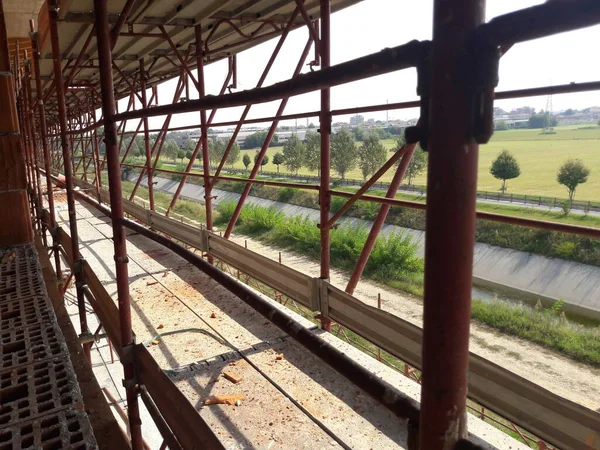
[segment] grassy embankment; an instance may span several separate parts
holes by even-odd
[[[597,329],[584,328],[568,321],[563,315],[559,304],[550,309],[532,308],[499,301],[485,302],[474,298],[472,317],[479,322],[554,350],[576,360],[600,367],[600,334]],[[265,242],[274,244],[313,257],[319,254],[319,237],[316,223],[302,217],[286,218],[282,213],[272,209],[247,205],[238,222],[238,230]],[[405,235],[393,235],[385,238],[380,236],[365,271],[364,276],[392,287],[418,295],[422,295],[422,260],[415,257],[415,247]],[[342,226],[332,232],[331,257],[332,266],[341,269],[352,268],[364,243],[367,233],[366,229]],[[226,223],[231,215],[234,203],[221,203],[217,223]]]

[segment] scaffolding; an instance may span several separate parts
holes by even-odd
[[[217,437],[163,372],[143,345],[135,343],[132,327],[125,227],[169,248],[228,289],[397,415],[408,419],[409,447],[425,449],[478,448],[467,438],[467,396],[528,431],[556,448],[600,448],[597,413],[565,400],[468,351],[475,218],[599,238],[599,229],[475,211],[479,144],[487,143],[493,133],[493,100],[600,90],[600,81],[496,92],[501,56],[517,43],[600,24],[600,4],[597,0],[553,1],[500,16],[486,23],[482,0],[435,1],[432,41],[414,41],[333,66],[330,61],[331,13],[356,2],[352,0],[246,2],[233,10],[222,7],[230,2],[184,2],[174,8],[167,2],[93,0],[93,12],[78,10],[76,2],[48,0],[41,9],[37,28],[31,23],[31,53],[20,51],[18,42],[0,70],[14,80],[33,227],[45,239],[49,232],[59,281],[63,254],[74,274],[82,335],[92,336],[86,321],[85,299],[92,305],[123,364],[132,448],[144,448],[138,402],[140,394],[157,422],[169,448],[223,448]],[[319,192],[320,275],[316,279],[269,261],[229,241],[253,183]],[[392,205],[426,210],[424,329],[367,306],[352,296]],[[331,188],[330,140],[334,115],[420,107],[420,123],[406,130],[406,143],[354,194]],[[228,264],[318,314],[323,330],[331,331],[332,323],[342,324],[423,373],[420,405],[266,302],[260,295],[215,265],[215,260]],[[264,156],[281,120],[319,117],[321,175],[318,184],[257,180]],[[379,212],[344,292],[329,284],[331,232],[339,218],[358,200],[380,204]],[[112,219],[118,309],[79,252],[75,200],[88,202]],[[331,110],[330,88],[369,77],[414,68],[418,72],[417,101]],[[265,141],[247,178],[224,176],[223,168],[243,124],[271,122]],[[254,89],[225,93],[237,87],[236,53],[275,37],[278,41]],[[201,135],[184,172],[157,167],[169,130],[200,128]],[[189,176],[202,178],[207,223],[200,229],[169,218]],[[395,198],[417,143],[429,153],[426,205]],[[307,28],[307,40],[290,79],[268,86],[263,85],[291,30]],[[213,233],[212,190],[220,179],[243,184],[243,191],[223,236]],[[155,210],[153,177],[159,173],[182,175],[170,205],[164,215]],[[235,126],[218,168],[211,170],[208,127]],[[204,65],[226,59],[229,67],[218,96],[206,95]],[[295,114],[284,114],[290,96],[320,91],[320,110]],[[56,184],[66,190],[69,216],[69,234],[57,226],[53,197]],[[141,171],[129,199],[122,198],[121,171],[125,166]],[[252,104],[280,101],[275,116],[247,119]],[[384,197],[369,196],[366,191],[393,167],[394,177]],[[145,164],[125,162],[136,136],[143,135]],[[199,125],[170,128],[173,116],[190,112],[199,113]],[[167,104],[159,104],[157,85],[176,78],[175,94]],[[238,121],[213,122],[218,109],[244,106]],[[144,178],[150,192],[148,209],[132,202]],[[148,117],[165,116],[161,129],[150,129]],[[338,212],[331,214],[332,197],[348,199]],[[123,157],[119,151],[126,136],[132,137]],[[117,112],[117,101],[128,100],[126,111]],[[191,171],[197,158],[202,162],[202,173]],[[202,250],[203,258],[177,242]],[[156,131],[160,135],[152,145],[149,136]],[[88,358],[92,343],[82,344]],[[103,183],[102,172],[107,171],[108,184]],[[126,128],[137,120],[135,132]],[[301,73],[307,63],[312,71]]]

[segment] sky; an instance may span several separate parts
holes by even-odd
[[[331,15],[331,61],[333,65],[405,43],[414,39],[423,40],[432,38],[433,0],[366,0]],[[600,38],[600,25],[577,31],[517,44],[501,59],[498,91],[574,82],[597,81],[600,77],[600,69],[595,56]],[[416,100],[416,69],[409,69],[331,88],[332,109]],[[238,91],[254,88],[276,43],[275,39],[238,54]],[[288,79],[292,74],[308,38],[308,30],[304,27],[290,34],[266,80],[265,86]],[[591,106],[600,106],[600,91],[587,93],[554,95],[552,101],[554,113],[569,108],[580,109]],[[544,2],[542,0],[487,0],[486,21],[496,16]],[[226,61],[206,65],[205,72],[207,94],[218,94],[227,70]],[[291,98],[284,114],[319,110],[319,92],[315,92]],[[546,109],[547,96],[499,101],[494,104],[506,110],[522,106],[534,106],[537,110]],[[273,116],[280,102],[253,105],[248,118]],[[159,104],[171,103],[177,81],[172,80],[159,85]],[[214,122],[238,120],[244,107],[218,110]],[[172,120],[171,127],[199,124],[199,113],[176,115]],[[390,119],[409,119],[418,117],[418,109],[390,110],[387,114]],[[363,114],[367,118],[385,121],[386,111]],[[150,118],[151,129],[161,127],[164,118]],[[351,116],[335,116],[333,121],[348,121]],[[119,102],[119,111],[125,110],[127,102]],[[293,120],[279,125],[295,125]],[[137,124],[131,123],[127,128],[132,130]],[[308,120],[317,124],[317,117]],[[307,124],[305,118],[297,124]],[[306,66],[303,73],[309,70]]]

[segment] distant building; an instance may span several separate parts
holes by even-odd
[[[358,114],[350,118],[350,126],[355,126],[363,123],[364,122],[364,118],[362,115],[358,115]]]

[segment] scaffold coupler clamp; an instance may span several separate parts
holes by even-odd
[[[79,342],[81,345],[93,343],[96,341],[95,336],[88,330],[86,330],[86,331],[79,334],[78,338]]]
[[[131,364],[133,367],[133,377],[127,379],[123,379],[122,385],[127,389],[131,388],[135,388],[139,383],[139,379],[137,365],[137,359],[135,353],[136,343],[134,335],[132,343],[122,346],[122,355],[121,362],[124,364]]]
[[[417,125],[405,128],[405,137],[406,143],[411,144],[419,142],[422,149],[427,152],[428,146],[428,132],[429,122],[430,100],[431,76],[431,63],[430,52],[431,45],[424,54],[417,66],[417,94],[420,98],[420,118]]]
[[[127,255],[121,256],[119,256],[115,255],[114,258],[115,262],[118,263],[122,263],[127,264],[129,263],[129,259]]]
[[[494,101],[494,91],[499,81],[499,64],[502,53],[500,48],[476,39],[472,44],[467,54],[468,61],[462,66],[466,69],[464,80],[467,93],[470,99],[470,128],[468,138],[472,139],[479,144],[485,144],[489,141],[494,131],[493,111]]]

